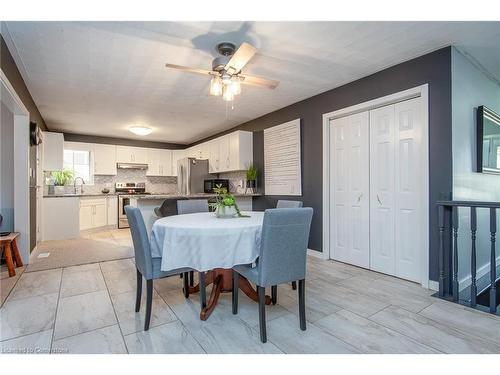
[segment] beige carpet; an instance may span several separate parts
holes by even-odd
[[[45,241],[39,244],[30,256],[30,263],[27,267],[26,272],[31,272],[70,266],[86,264],[133,257],[134,255],[132,246],[128,245],[126,240],[123,245],[116,241],[109,241],[102,239],[97,239],[79,238],[75,239],[54,241]],[[49,257],[38,257],[44,253],[49,253]]]

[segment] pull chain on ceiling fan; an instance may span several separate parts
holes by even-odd
[[[210,95],[217,96],[222,96],[223,100],[227,102],[232,102],[235,96],[241,94],[241,84],[263,87],[270,89],[274,89],[279,85],[279,81],[245,75],[241,72],[244,66],[250,61],[257,51],[255,47],[244,41],[236,51],[236,47],[233,43],[227,42],[222,42],[217,45],[217,50],[220,56],[216,57],[212,62],[212,70],[207,70],[182,66],[174,64],[165,64],[166,67],[186,72],[204,75],[208,75],[212,77],[210,87]]]

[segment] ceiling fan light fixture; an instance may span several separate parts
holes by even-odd
[[[144,136],[148,135],[152,133],[152,129],[148,127],[142,126],[133,126],[129,128],[129,131],[137,135]]]
[[[211,81],[210,88],[210,95],[214,96],[218,96],[222,95],[223,89],[223,85],[221,79],[218,77],[213,77]]]
[[[233,94],[233,95],[237,95],[241,94],[241,85],[239,77],[232,77],[231,83],[230,87]]]
[[[234,94],[231,86],[229,85],[224,85],[223,96],[223,100],[229,102],[234,100]]]

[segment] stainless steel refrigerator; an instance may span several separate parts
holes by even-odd
[[[203,160],[189,157],[178,160],[177,164],[178,172],[177,180],[178,184],[178,192],[182,195],[188,195],[204,193],[204,180],[207,179],[213,178],[209,173],[208,160]]]

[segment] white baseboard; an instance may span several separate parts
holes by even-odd
[[[318,251],[310,249],[307,250],[307,255],[322,259],[327,259],[327,257],[325,253]]]

